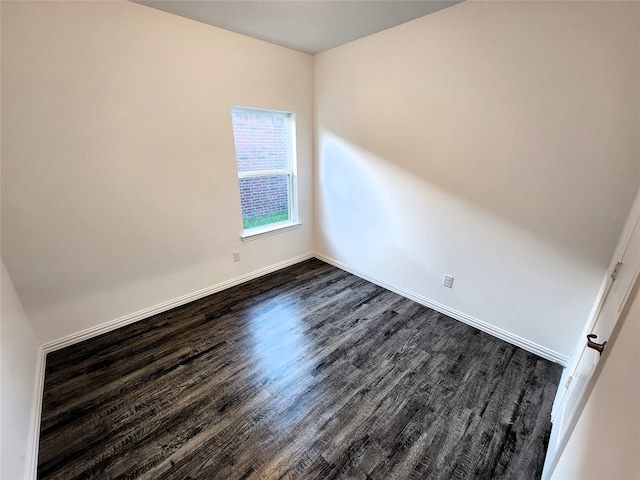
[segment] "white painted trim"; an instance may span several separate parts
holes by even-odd
[[[289,266],[296,264],[314,257],[313,253],[308,253],[249,273],[217,284],[145,309],[101,324],[41,345],[44,351],[48,353],[80,342],[114,330],[121,327],[169,310],[193,301],[276,271]]]
[[[559,364],[566,368],[569,359],[566,356],[507,331],[489,324],[476,318],[446,306],[397,286],[358,271],[336,260],[316,252],[315,257],[319,259],[371,282],[439,312],[516,346],[535,354],[541,357]]]
[[[36,370],[34,382],[34,395],[33,395],[29,437],[27,445],[27,453],[25,459],[25,467],[24,478],[30,480],[35,480],[37,477],[37,473],[39,446],[41,415],[42,408],[46,361],[46,355],[42,347],[38,347]]]
[[[302,224],[299,222],[295,222],[287,221],[289,222],[269,225],[268,227],[252,229],[245,230],[240,239],[244,242],[251,241],[268,236],[300,228]]]
[[[624,253],[628,247],[636,224],[640,221],[640,189],[635,198],[620,236],[615,250],[611,258],[610,263],[604,275],[602,282],[584,326],[575,346],[567,368],[566,377],[573,376],[576,369],[584,348],[584,340],[587,334],[591,332],[605,301],[612,283],[611,274],[617,262],[621,261]],[[563,405],[568,388],[565,382],[558,387],[552,410],[552,423],[556,418],[559,408]],[[626,297],[621,305],[626,304]],[[559,444],[562,439],[558,439]]]
[[[30,457],[26,466],[25,479],[36,479],[37,475],[38,453],[41,413],[42,408],[45,370],[47,353],[69,346],[177,307],[298,263],[314,257],[437,311],[547,359],[566,366],[568,358],[558,353],[468,315],[394,285],[358,271],[336,260],[316,252],[302,255],[217,284],[154,306],[104,323],[44,344],[39,348],[38,361],[29,446]]]
[[[582,388],[580,396],[575,403],[575,407],[563,418],[558,422],[557,417],[567,400],[568,388],[566,383],[558,388],[552,409],[552,430],[542,474],[542,478],[546,480],[551,478],[578,421],[583,411],[590,394],[597,380],[598,373],[603,367],[607,357],[606,352],[598,363],[592,376]],[[612,283],[611,274],[616,263],[622,260],[625,253],[630,246],[635,226],[640,222],[640,189],[639,189],[632,205],[608,268],[606,272],[600,289],[596,297],[590,314],[585,323],[585,327],[575,347],[567,373],[567,378],[574,375],[584,349],[585,337],[593,328],[604,304]],[[630,283],[630,287],[620,305],[620,312],[624,311],[628,299],[628,295],[633,289],[640,273],[640,265],[631,265],[635,270],[634,278]],[[558,432],[558,427],[562,427],[564,422],[567,427]],[[620,322],[620,316],[616,322]]]

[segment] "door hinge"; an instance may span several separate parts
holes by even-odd
[[[569,388],[570,385],[573,379],[573,376],[569,376],[567,380],[566,381],[564,389],[565,387],[565,389]]]
[[[611,274],[611,277],[612,281],[615,281],[619,272],[621,266],[623,265],[622,262],[617,262]]]

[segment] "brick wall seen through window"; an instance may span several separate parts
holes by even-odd
[[[293,222],[293,207],[294,177],[292,143],[292,114],[265,110],[234,108],[232,112],[234,138],[244,230],[263,227],[282,222]]]

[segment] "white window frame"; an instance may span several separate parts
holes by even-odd
[[[238,187],[242,178],[250,178],[276,176],[286,175],[289,179],[289,193],[288,198],[289,220],[283,221],[262,226],[245,229],[243,225],[242,241],[248,241],[297,228],[301,225],[298,219],[297,161],[296,154],[296,131],[295,116],[294,112],[258,108],[234,106],[231,109],[233,118],[234,113],[245,113],[257,115],[272,115],[284,116],[286,124],[287,136],[287,148],[288,168],[275,170],[240,171],[238,165],[236,156],[236,169],[238,177]]]

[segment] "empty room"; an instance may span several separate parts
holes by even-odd
[[[640,3],[631,1],[51,1],[1,1],[1,169],[0,476],[1,480],[97,478],[308,479],[640,479],[640,177]]]

